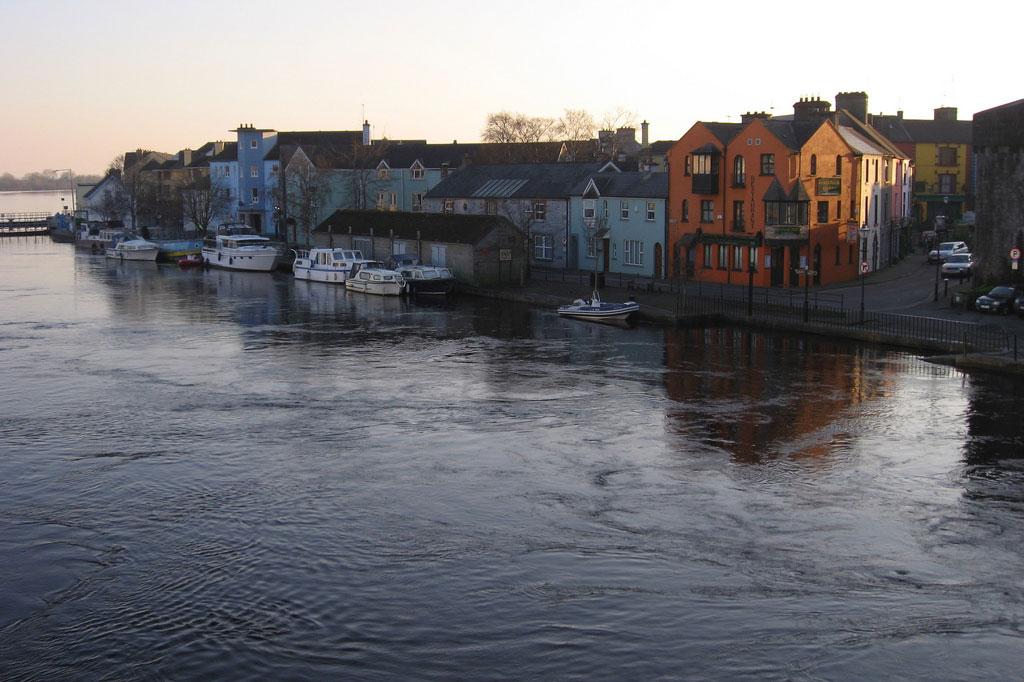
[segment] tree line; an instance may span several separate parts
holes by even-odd
[[[10,173],[0,174],[0,191],[40,191],[51,190],[58,191],[71,189],[71,179],[66,171],[59,174],[40,172],[34,172],[26,174],[18,179]],[[103,177],[98,175],[74,175],[74,184],[97,184]]]

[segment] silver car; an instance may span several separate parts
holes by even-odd
[[[970,276],[973,263],[973,257],[971,253],[954,253],[948,256],[945,262],[941,267],[941,272],[944,277],[955,277],[959,279]]]
[[[964,253],[970,250],[964,241],[952,241],[950,242],[944,242],[940,243],[938,249],[931,250],[928,256],[928,263],[941,262],[945,262],[953,253]]]

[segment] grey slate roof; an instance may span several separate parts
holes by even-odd
[[[572,196],[581,196],[592,179],[602,197],[653,198],[667,198],[669,194],[669,182],[668,173],[660,172],[625,172],[621,173],[604,173],[592,175],[578,183],[571,192]]]
[[[914,143],[935,143],[972,144],[973,121],[911,120],[904,119],[903,124]]]
[[[591,174],[597,173],[602,164],[596,163],[542,163],[538,164],[504,164],[472,166],[461,169],[445,178],[426,194],[426,198],[511,198],[534,199],[566,199],[577,184]]]
[[[350,226],[354,235],[367,236],[371,230],[376,237],[386,237],[393,231],[394,236],[403,239],[422,239],[428,241],[475,244],[496,229],[515,231],[515,227],[504,216],[490,215],[450,215],[444,214],[375,211],[360,211],[347,209],[336,211],[318,225],[313,232],[327,234],[348,235]]]

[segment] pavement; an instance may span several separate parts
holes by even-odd
[[[995,371],[1024,377],[1024,317],[982,314],[953,304],[955,292],[973,288],[971,281],[945,280],[936,276],[936,265],[928,264],[925,253],[915,252],[892,266],[870,273],[863,282],[809,286],[805,295],[839,301],[847,308],[856,308],[862,302],[866,311],[888,312],[1003,327],[1010,342],[1009,351],[947,355],[930,355],[929,360],[969,370]],[[568,281],[533,279],[523,287],[515,286],[499,289],[477,289],[474,294],[516,300],[543,307],[553,308],[577,298],[588,298],[592,290],[588,284]],[[679,293],[672,291],[654,291],[626,287],[606,286],[601,289],[602,299],[612,301],[635,299],[641,304],[640,319],[647,322],[675,324]],[[747,286],[738,285],[703,285],[705,295],[729,290],[746,295]],[[802,301],[805,289],[773,290],[773,293],[786,292]],[[687,283],[687,296],[700,295],[700,289],[691,282]]]

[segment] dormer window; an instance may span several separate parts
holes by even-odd
[[[390,170],[387,166],[382,164],[382,165],[378,167],[377,174],[377,180],[390,180]]]
[[[424,177],[424,169],[422,165],[418,162],[412,166],[411,171],[411,180],[422,180]]]

